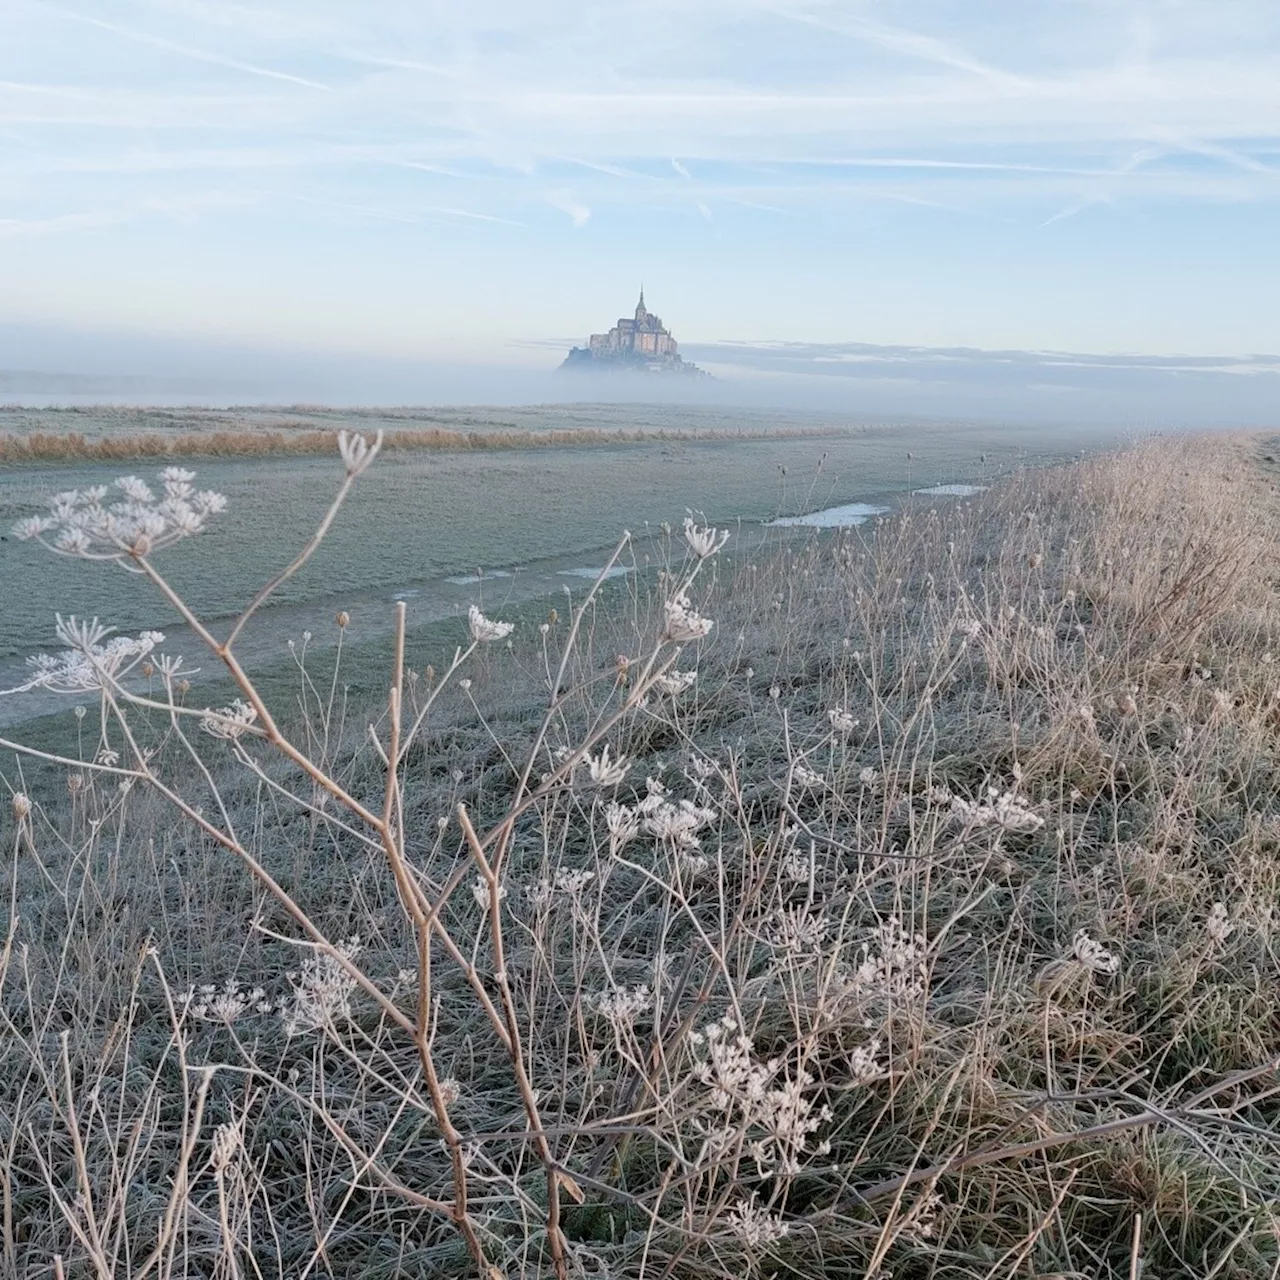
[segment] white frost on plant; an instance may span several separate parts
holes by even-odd
[[[1087,970],[1107,975],[1115,974],[1120,969],[1120,958],[1092,937],[1085,928],[1080,928],[1072,938],[1072,955]]]
[[[489,620],[476,605],[472,604],[468,611],[468,624],[472,639],[478,643],[486,643],[504,639],[514,631],[514,623]]]
[[[970,801],[956,795],[951,797],[951,815],[954,820],[973,828],[996,826],[1013,833],[1031,833],[1044,826],[1045,819],[1034,811],[1028,802],[1012,791],[1002,791],[994,786],[988,786],[983,800]]]
[[[615,759],[611,759],[609,746],[605,743],[598,756],[587,756],[585,760],[592,783],[601,788],[615,787],[622,782],[629,767],[629,759],[625,756],[619,756]]]
[[[727,542],[730,535],[728,530],[721,531],[709,526],[701,527],[696,525],[691,516],[686,516],[683,527],[685,540],[692,553],[701,560],[719,552]]]
[[[890,917],[873,927],[870,938],[860,948],[862,958],[850,984],[856,995],[885,999],[911,999],[921,997],[927,989],[927,940],[922,933],[910,934],[897,917]]]
[[[691,642],[704,638],[709,634],[714,625],[713,621],[698,614],[693,608],[686,594],[678,593],[664,605],[665,620],[664,639],[677,643]]]
[[[335,956],[321,952],[304,959],[301,971],[288,974],[293,990],[292,1000],[283,1006],[280,1012],[286,1035],[290,1037],[332,1026],[351,1017],[350,1000],[357,984]],[[337,945],[336,950],[349,962],[363,949],[359,937],[354,936]]]
[[[121,499],[109,504],[110,488],[100,485],[60,492],[49,500],[49,514],[20,520],[12,529],[17,540],[35,540],[56,553],[85,559],[119,561],[128,556],[142,557],[202,531],[210,517],[226,509],[226,496],[212,491],[196,491],[191,483],[195,473],[171,466],[158,473],[162,491],[158,496],[147,483],[135,476],[123,476],[114,483]]]
[[[32,655],[26,661],[33,674],[25,683],[0,693],[11,694],[43,689],[58,693],[80,693],[100,690],[112,686],[126,676],[164,641],[163,633],[151,631],[142,632],[138,637],[112,636],[113,628],[102,625],[96,617],[88,622],[56,614],[55,632],[59,640],[69,647],[61,653]]]
[[[231,705],[217,710],[206,709],[200,723],[203,731],[215,737],[232,741],[238,740],[253,726],[258,714],[255,708],[237,697]]]
[[[716,818],[715,810],[700,807],[685,798],[673,803],[666,798],[666,788],[656,779],[647,779],[648,792],[636,807],[643,816],[643,829],[658,840],[669,842],[675,849],[691,852],[701,847],[696,833]]]
[[[654,686],[659,692],[673,697],[688,690],[695,682],[697,678],[697,670],[679,671],[674,670],[658,676],[654,681]]]
[[[790,1226],[778,1216],[756,1202],[755,1192],[750,1199],[737,1202],[728,1212],[724,1220],[727,1230],[753,1251],[765,1248],[788,1235]]]
[[[755,1060],[752,1040],[742,1032],[735,1015],[729,1014],[690,1036],[691,1044],[700,1055],[693,1063],[693,1075],[709,1090],[706,1105],[717,1117],[710,1126],[702,1126],[705,1138],[698,1162],[730,1153],[742,1137],[761,1174],[797,1175],[809,1150],[810,1135],[833,1117],[829,1106],[816,1107],[813,1099],[805,1096],[815,1082],[811,1074],[801,1069],[785,1076],[781,1059]],[[815,1154],[826,1154],[831,1147],[824,1141],[816,1147]]]
[[[837,734],[848,735],[858,726],[859,722],[848,710],[842,707],[836,707],[828,711],[828,718],[832,728]]]
[[[382,447],[383,441],[383,432],[379,430],[372,445],[362,434],[340,430],[338,434],[338,446],[340,455],[349,476],[354,477],[362,473],[372,462]]]

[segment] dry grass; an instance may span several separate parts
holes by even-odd
[[[292,429],[212,430],[189,432],[116,433],[93,437],[77,432],[30,431],[20,434],[0,432],[0,464],[51,462],[118,461],[204,457],[329,456],[334,450],[335,431],[298,426]],[[741,438],[742,432],[722,430],[680,431],[576,428],[562,429],[469,431],[434,427],[393,429],[386,434],[384,448],[397,451],[491,451],[521,449],[729,440]],[[773,438],[769,432],[751,432],[752,439]],[[822,431],[812,430],[803,434],[814,435]]]
[[[716,629],[678,660],[699,673],[691,689],[634,706],[671,592],[690,572],[677,538],[663,574],[575,614],[472,653],[453,677],[403,674],[403,709],[345,707],[337,672],[301,658],[286,739],[327,783],[265,739],[192,739],[172,711],[124,706],[142,753],[132,761],[111,718],[107,731],[127,766],[169,785],[192,818],[175,824],[170,800],[97,769],[15,759],[7,780],[36,804],[5,828],[12,858],[8,940],[0,964],[0,1269],[15,1275],[167,1275],[475,1275],[534,1275],[617,1276],[1275,1277],[1280,1274],[1280,1017],[1280,797],[1276,508],[1254,441],[1156,441],[1115,456],[1017,477],[980,498],[760,556],[706,561],[692,593]],[[608,802],[636,810],[649,777],[693,811],[699,848],[650,831],[625,840],[609,831]],[[622,783],[600,790],[575,761],[604,742],[632,760]],[[729,1016],[750,1043],[744,1053],[705,1032]],[[344,799],[392,822],[396,855]],[[419,735],[395,737],[414,709],[427,712]],[[414,905],[426,902],[439,929],[414,927]],[[229,837],[265,874],[254,877],[228,851]]]

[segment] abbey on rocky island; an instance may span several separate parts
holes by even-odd
[[[613,369],[620,368],[650,372],[673,372],[703,376],[710,376],[693,365],[685,362],[678,352],[678,345],[658,316],[646,310],[643,286],[633,318],[622,317],[607,333],[591,334],[587,348],[573,347],[562,365],[562,369]]]

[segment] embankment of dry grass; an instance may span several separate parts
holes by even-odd
[[[214,830],[230,830],[367,979],[379,1000],[305,942],[276,897],[163,798],[96,772],[7,757],[2,772],[13,791],[48,798],[0,825],[11,860],[0,982],[0,1271],[76,1275],[476,1275],[476,1264],[453,1220],[459,1177],[437,1109],[445,1106],[465,1171],[468,1217],[494,1276],[552,1275],[547,1168],[556,1176],[562,1273],[582,1277],[1133,1277],[1276,1277],[1280,1267],[1280,662],[1280,523],[1263,441],[1157,439],[1116,455],[1018,476],[968,503],[932,506],[765,556],[709,561],[690,604],[716,624],[677,661],[697,678],[623,711],[667,604],[667,582],[643,579],[621,604],[589,612],[565,662],[566,616],[484,649],[435,704],[403,760],[398,806],[409,875],[431,902],[456,881],[427,957],[370,831],[263,742],[199,740],[193,758],[158,711],[135,726],[154,766]],[[328,668],[300,669],[291,738],[361,805],[382,804],[388,724],[383,706],[345,707]],[[477,873],[457,805],[482,833],[503,820],[552,683],[562,691],[533,770],[554,780],[518,817],[492,884]],[[560,759],[620,711],[608,745],[629,764],[621,781],[554,783]],[[516,1036],[543,1130],[537,1142],[500,1025]],[[397,1018],[424,1028],[445,1101],[427,1098],[423,1058]],[[403,697],[419,707],[440,673],[415,673]],[[84,751],[102,758],[89,715]]]
[[[300,428],[287,430],[260,429],[162,433],[109,434],[93,437],[77,432],[0,433],[0,464],[47,462],[122,461],[179,458],[243,458],[278,456],[328,456],[335,450],[334,430]],[[386,433],[383,447],[389,451],[479,451],[735,440],[743,433],[719,430],[681,431],[574,428],[562,429],[465,431],[442,428],[397,428]],[[787,433],[752,432],[752,439],[764,439]]]

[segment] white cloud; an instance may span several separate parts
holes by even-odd
[[[575,228],[580,228],[589,220],[592,214],[591,208],[574,199],[571,195],[563,191],[551,191],[546,194],[547,203],[569,216]]]

